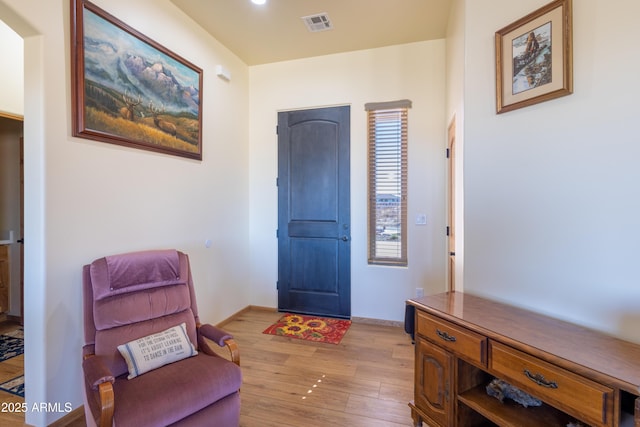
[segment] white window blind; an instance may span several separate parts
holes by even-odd
[[[406,266],[408,262],[407,253],[407,212],[408,110],[411,106],[411,102],[407,100],[366,104],[365,108],[368,112],[368,258],[369,264],[380,264]]]

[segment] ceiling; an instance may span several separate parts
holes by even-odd
[[[170,0],[179,8],[248,65],[254,65],[407,43],[444,38],[451,0],[267,0],[265,5],[255,5],[249,0]],[[329,16],[333,29],[314,33],[309,31],[301,17],[325,13]]]

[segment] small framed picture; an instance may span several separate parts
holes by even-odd
[[[556,0],[518,20],[496,32],[495,37],[496,63],[496,113],[502,113],[571,94],[573,90],[572,29],[572,0]]]

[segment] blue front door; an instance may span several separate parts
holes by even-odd
[[[347,318],[351,315],[350,294],[350,106],[284,112],[278,113],[278,310],[289,312]]]

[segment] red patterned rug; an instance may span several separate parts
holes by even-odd
[[[286,314],[275,323],[267,328],[263,333],[307,340],[311,341],[335,344],[339,344],[345,334],[351,325],[351,321],[347,320],[290,314]]]

